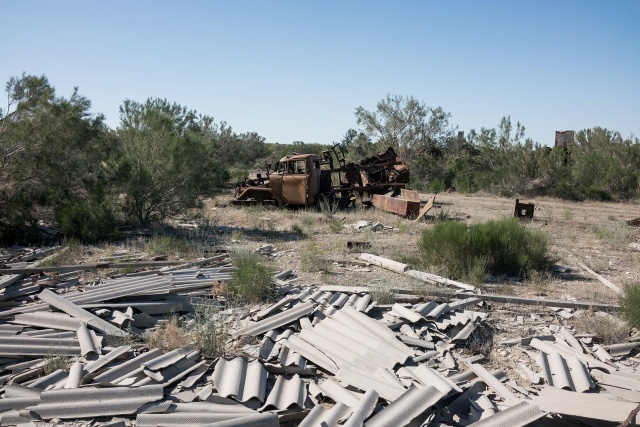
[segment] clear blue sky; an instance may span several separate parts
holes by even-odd
[[[149,97],[166,98],[228,123],[238,132],[256,131],[270,142],[290,143],[295,140],[325,143],[339,141],[347,129],[356,126],[354,111],[358,105],[370,109],[388,93],[414,96],[432,106],[443,106],[461,130],[496,126],[503,114],[525,124],[529,138],[552,145],[554,131],[599,126],[621,131],[623,135],[640,134],[640,1],[333,1],[38,1],[22,0],[3,3],[0,19],[0,82],[22,73],[45,74],[61,95],[68,96],[76,85],[92,102],[94,111],[104,113],[110,126],[118,126],[118,107],[125,98],[142,101]]]

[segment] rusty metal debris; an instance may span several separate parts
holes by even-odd
[[[519,201],[517,198],[515,202],[514,213],[514,217],[521,219],[529,219],[529,220],[533,219],[535,207],[535,204],[531,203],[524,203]]]
[[[286,206],[307,206],[317,204],[322,201],[340,206],[347,206],[355,201],[357,197],[366,194],[371,196],[380,195],[397,195],[400,189],[404,188],[409,181],[409,166],[400,159],[391,146],[385,151],[356,163],[346,163],[341,146],[336,145],[319,157],[313,154],[299,154],[283,157],[276,165],[272,172],[269,164],[265,176],[259,173],[256,179],[245,179],[238,187],[235,200],[231,202],[236,205],[259,204],[269,204],[281,207]],[[410,213],[414,216],[418,214],[419,201],[402,199],[405,205],[411,206]]]
[[[627,223],[630,226],[636,227],[640,227],[640,218],[634,218],[636,219],[628,220]]]

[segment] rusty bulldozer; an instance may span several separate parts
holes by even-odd
[[[395,196],[410,193],[403,190],[409,180],[409,166],[400,159],[391,146],[385,151],[364,159],[357,163],[346,163],[343,149],[338,145],[334,145],[331,149],[323,152],[322,157],[311,154],[295,154],[281,158],[273,170],[267,165],[266,177],[258,173],[256,178],[246,179],[238,185],[236,197],[231,204],[240,205],[267,204],[280,207],[291,206],[312,206],[324,200],[345,207],[366,195],[376,199],[369,202],[383,209],[388,210],[403,216],[416,216],[420,203],[416,193],[409,198],[399,198]]]

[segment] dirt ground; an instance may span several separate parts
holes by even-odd
[[[348,264],[342,266],[337,263],[357,260],[362,251],[348,249],[347,241],[362,241],[371,246],[365,251],[389,258],[403,260],[417,252],[417,242],[423,230],[433,224],[429,221],[414,222],[373,208],[328,213],[315,210],[283,210],[258,207],[240,208],[227,205],[229,198],[220,197],[209,204],[203,215],[229,232],[229,249],[240,248],[255,249],[264,244],[273,244],[275,255],[270,257],[278,270],[292,269],[303,284],[363,286],[420,286],[419,284],[393,273],[373,267],[368,269]],[[640,228],[627,226],[626,220],[640,217],[640,204],[622,203],[572,202],[548,198],[522,201],[536,203],[534,218],[527,226],[542,231],[549,237],[552,251],[558,265],[569,270],[522,281],[506,278],[494,278],[490,283],[480,284],[485,292],[524,296],[536,296],[550,298],[569,298],[607,303],[616,303],[617,295],[578,266],[582,262],[620,287],[632,282],[640,282],[640,252],[631,249],[628,244],[640,241]],[[432,217],[446,217],[471,223],[511,216],[515,200],[490,196],[452,194],[438,194],[435,207],[428,215]],[[352,224],[358,221],[380,222],[386,228],[380,231],[354,230],[336,224]],[[421,199],[425,200],[431,195],[422,193]]]

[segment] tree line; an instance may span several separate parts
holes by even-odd
[[[39,220],[55,221],[63,232],[87,240],[105,239],[117,235],[118,225],[124,223],[147,224],[174,216],[201,205],[203,199],[218,192],[230,181],[241,179],[251,169],[260,168],[292,152],[319,154],[331,146],[297,141],[290,144],[270,144],[256,132],[238,133],[227,123],[158,97],[144,101],[124,100],[119,110],[119,124],[115,130],[106,125],[104,115],[91,113],[91,102],[76,89],[67,97],[58,95],[46,76],[24,75],[10,79],[6,85],[7,104],[0,112],[0,241],[8,243],[24,240]],[[575,145],[567,149],[545,147],[525,137],[525,128],[518,122],[514,127],[509,117],[503,118],[497,127],[472,130],[460,138],[449,113],[411,97],[388,95],[371,111],[359,106],[355,112],[357,129],[349,129],[338,143],[347,151],[347,160],[356,161],[392,146],[412,166],[412,187],[432,191],[488,191],[503,195],[548,195],[570,199],[624,200],[637,198],[640,190],[640,145],[637,138],[623,138],[619,133],[598,127],[577,132]]]

